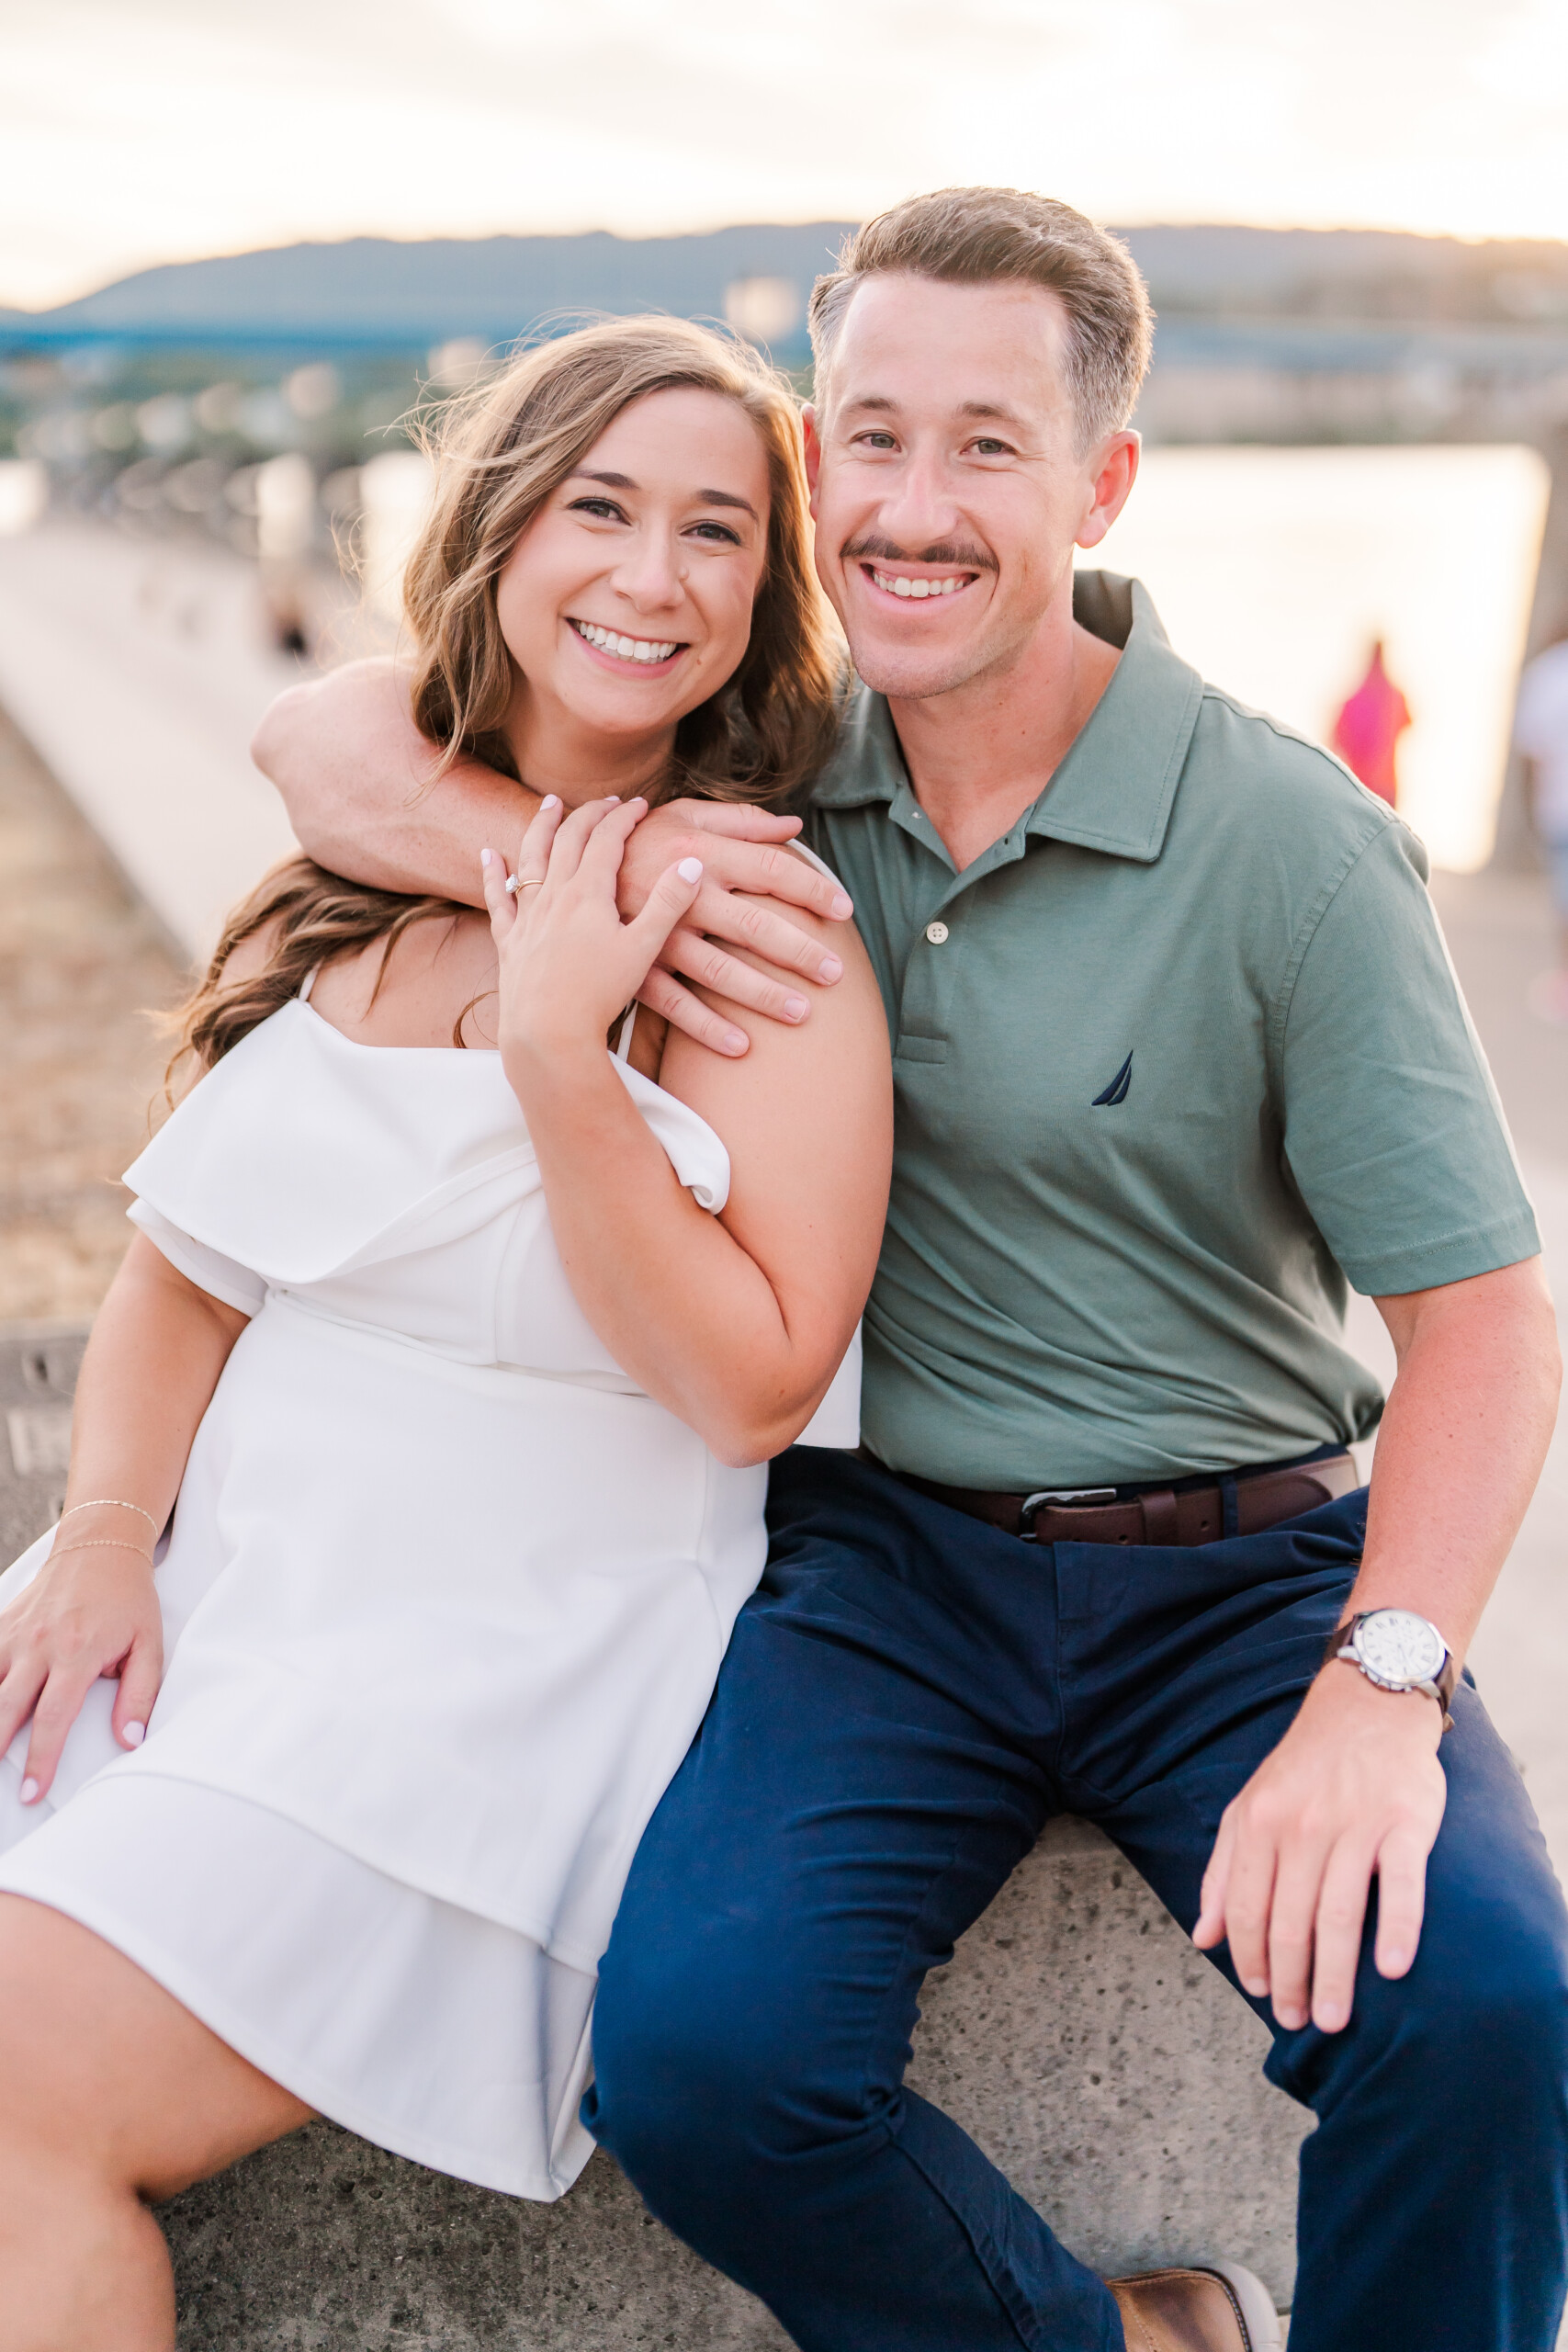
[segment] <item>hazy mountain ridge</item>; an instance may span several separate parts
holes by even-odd
[[[723,315],[727,288],[741,277],[775,277],[792,281],[803,300],[852,224],[821,220],[803,225],[749,224],[695,235],[634,240],[598,231],[579,235],[402,242],[367,237],[288,246],[151,267],[49,311],[0,311],[0,330],[9,341],[125,338],[333,339],[419,345],[461,335],[505,341],[557,312],[655,309],[704,318]],[[1392,232],[1157,225],[1122,231],[1162,314],[1427,324],[1560,325],[1568,320],[1568,244],[1502,241],[1473,244]]]
[[[826,222],[800,226],[747,225],[691,236],[631,241],[601,231],[578,235],[400,242],[366,237],[330,243],[308,243],[151,268],[48,312],[0,312],[0,325],[88,334],[343,333],[419,342],[460,335],[508,339],[556,311],[664,310],[690,316],[722,317],[727,288],[740,277],[777,276],[796,282],[804,294],[816,276],[831,267],[839,244],[853,223]]]

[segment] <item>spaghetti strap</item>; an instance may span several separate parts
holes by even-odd
[[[638,1008],[637,1001],[634,1000],[622,1021],[615,1049],[615,1058],[624,1063],[628,1062],[630,1050]]]

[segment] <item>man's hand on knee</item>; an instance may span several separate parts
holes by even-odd
[[[1204,1881],[1194,1943],[1208,1950],[1227,1939],[1238,1979],[1251,1996],[1269,1998],[1280,2026],[1339,2031],[1349,2020],[1371,1879],[1379,1878],[1379,1906],[1374,1962],[1383,1977],[1401,1977],[1414,1962],[1423,1920],[1426,1866],[1445,1811],[1446,1781],[1437,1755],[1442,1710],[1421,1693],[1385,1693],[1351,1670],[1329,1667],[1317,1678],[1289,1733],[1225,1810]]]

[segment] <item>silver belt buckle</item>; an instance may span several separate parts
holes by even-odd
[[[1112,1487],[1096,1487],[1072,1489],[1040,1490],[1026,1496],[1020,1513],[1026,1526],[1019,1540],[1031,1543],[1038,1540],[1033,1531],[1032,1522],[1035,1513],[1043,1504],[1055,1503],[1069,1505],[1113,1502],[1116,1498],[1116,1489]]]

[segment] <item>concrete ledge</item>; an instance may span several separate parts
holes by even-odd
[[[1106,2272],[1224,2255],[1256,2268],[1284,2308],[1292,2280],[1296,2150],[1311,2120],[1260,2077],[1267,2032],[1190,1943],[1112,1846],[1085,1824],[1056,1823],[930,1985],[910,2080],[957,2117],[1079,2256]],[[703,2266],[652,2221],[608,2158],[596,2155],[574,2192],[552,2209],[515,2203],[389,2158],[329,2125],[318,2125],[161,2209],[180,2279],[182,2352],[784,2352],[789,2341],[756,2301]]]

